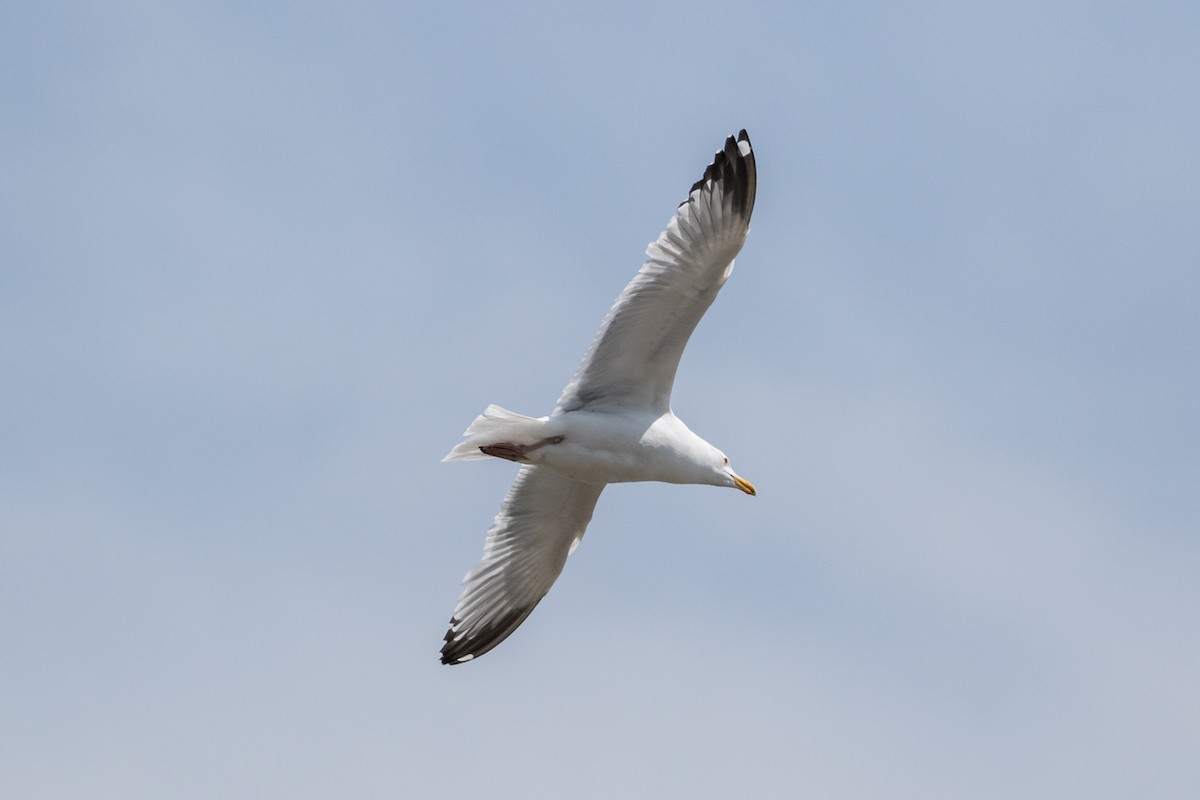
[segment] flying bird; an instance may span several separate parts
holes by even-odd
[[[756,191],[755,158],[747,132],[728,138],[659,237],[646,248],[648,259],[605,316],[597,335],[549,417],[532,418],[491,405],[464,431],[465,439],[443,461],[501,458],[523,465],[486,537],[482,560],[468,572],[441,651],[442,664],[463,663],[484,654],[508,637],[528,616],[551,587],[582,538],[603,488],[609,483],[647,481],[732,487],[755,496],[755,486],[734,472],[724,453],[696,434],[671,412],[670,398],[679,360],[691,333],[731,273],[748,232]]]

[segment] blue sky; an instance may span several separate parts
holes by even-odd
[[[1191,3],[760,3],[568,4],[40,3],[0,10],[0,373],[0,667],[0,795],[18,797],[146,798],[519,796],[533,798],[808,796],[828,798],[1196,797],[1200,732],[1200,421],[1200,159],[1200,8]],[[511,465],[438,463],[487,403],[547,414],[608,307],[724,136],[746,126],[755,144],[760,180],[753,230],[732,278],[693,338],[676,383],[675,410],[759,486],[758,498],[702,487],[627,485],[606,490],[586,538],[546,601],[513,637],[477,663],[449,669],[436,661],[445,623],[514,471]]]

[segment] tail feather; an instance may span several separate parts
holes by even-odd
[[[442,460],[447,462],[476,460],[490,458],[480,450],[481,446],[503,442],[520,444],[537,442],[541,437],[541,429],[548,417],[535,418],[516,413],[493,404],[488,406],[482,415],[476,417],[464,433],[465,440],[455,447]]]

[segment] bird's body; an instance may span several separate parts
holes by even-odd
[[[483,560],[469,572],[442,649],[442,663],[462,663],[490,650],[519,626],[549,589],[583,535],[601,491],[609,483],[641,481],[728,486],[755,495],[754,486],[733,472],[724,453],[691,431],[670,409],[670,395],[680,356],[696,324],[733,270],[733,261],[748,233],[756,186],[755,161],[745,130],[728,140],[660,236],[647,250],[649,258],[609,311],[596,338],[550,417],[532,418],[491,405],[465,432],[465,439],[444,460],[471,460],[496,457],[523,464],[485,541]]]
[[[508,421],[508,434],[485,432],[487,439],[502,435],[506,444],[516,445],[511,460],[555,470],[579,481],[597,483],[652,481],[681,484],[704,483],[715,485],[729,485],[724,472],[711,470],[699,457],[718,451],[694,433],[674,413],[636,412],[624,414],[582,410],[541,418],[528,418],[492,405],[480,419],[486,432],[489,422]],[[474,435],[445,460],[473,460],[497,455],[481,451]],[[496,446],[484,444],[482,448],[491,449]]]

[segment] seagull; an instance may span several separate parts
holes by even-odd
[[[748,232],[756,191],[755,157],[745,129],[726,141],[657,240],[647,246],[648,259],[608,311],[592,344],[549,417],[532,418],[491,405],[464,432],[465,439],[442,460],[453,461],[500,458],[522,465],[486,537],[482,560],[468,572],[441,651],[442,664],[464,663],[486,653],[513,633],[550,589],[581,540],[602,490],[609,483],[646,481],[731,487],[755,496],[755,486],[734,472],[725,453],[691,431],[670,409],[670,396],[680,357],[693,330],[730,275]]]

